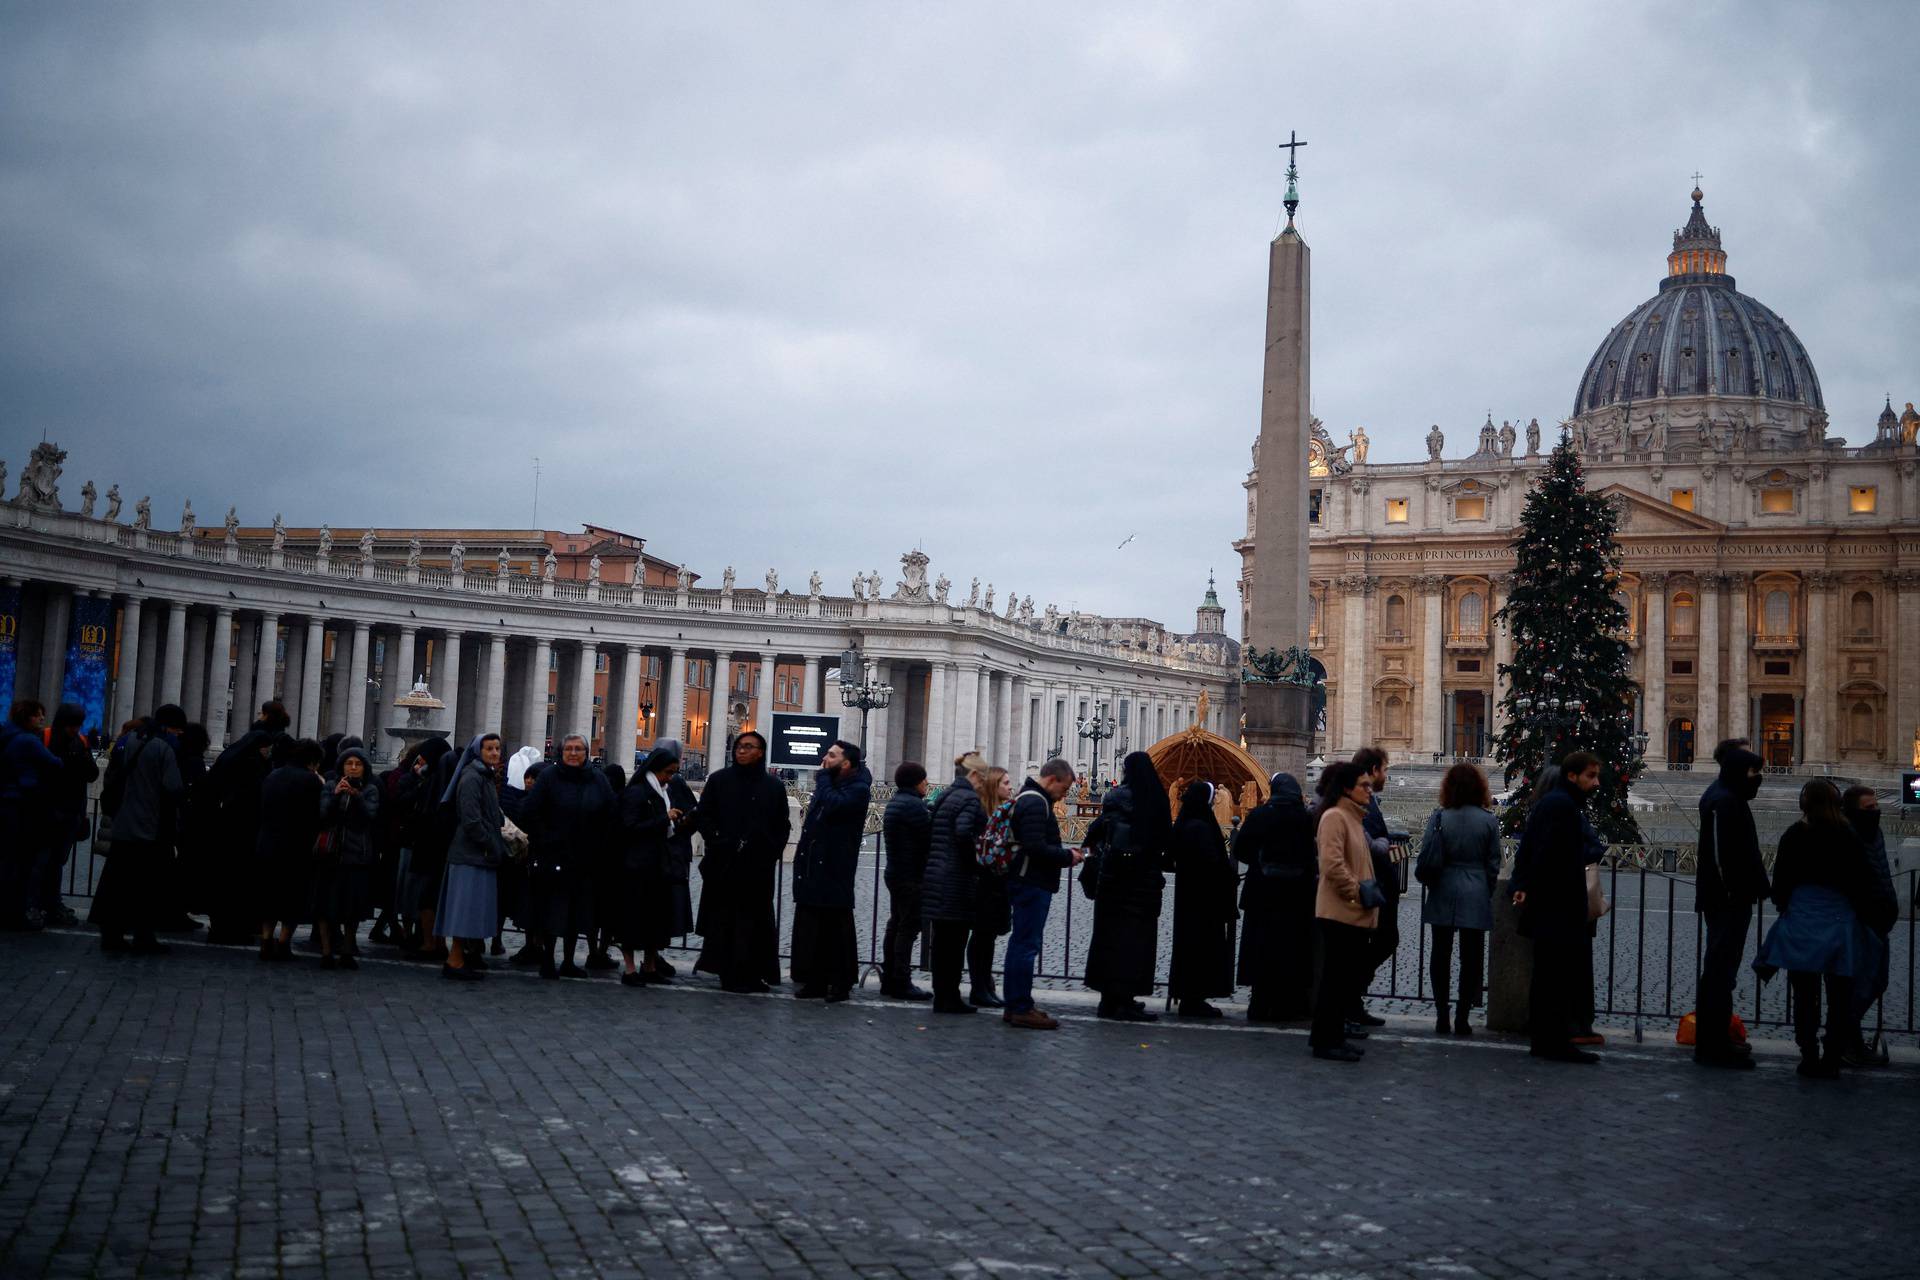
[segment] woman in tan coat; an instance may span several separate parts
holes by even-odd
[[[1353,989],[1367,971],[1366,950],[1369,932],[1377,926],[1381,892],[1373,877],[1372,853],[1362,822],[1371,796],[1372,778],[1355,763],[1331,764],[1325,794],[1334,799],[1321,814],[1316,835],[1320,875],[1315,905],[1316,922],[1321,942],[1321,966],[1310,1041],[1313,1057],[1344,1062],[1357,1062],[1364,1051],[1348,1042],[1345,1018],[1358,993]]]

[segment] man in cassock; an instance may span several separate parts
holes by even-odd
[[[1588,909],[1585,868],[1605,851],[1584,813],[1587,800],[1599,786],[1601,765],[1595,754],[1577,750],[1563,760],[1561,780],[1533,805],[1515,858],[1511,886],[1521,934],[1532,939],[1534,960],[1530,991],[1530,1054],[1553,1061],[1592,1064],[1601,1059],[1575,1045],[1578,987],[1584,984],[1590,991],[1592,978],[1587,949]]]
[[[732,764],[709,775],[692,823],[705,843],[700,872],[703,886],[696,928],[704,943],[694,971],[716,974],[727,992],[764,993],[780,981],[775,904],[776,871],[792,827],[785,787],[766,769],[766,740],[751,729],[735,737]]]
[[[855,874],[871,793],[871,777],[858,746],[838,740],[826,751],[796,848],[794,871],[795,910],[791,938],[791,965],[798,998],[824,998],[829,1002],[846,1001],[859,974],[858,949],[853,915]]]

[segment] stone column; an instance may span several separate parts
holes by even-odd
[[[158,704],[179,704],[182,700],[186,658],[185,648],[187,607],[182,601],[172,601],[169,605],[159,687]],[[58,693],[54,695],[57,703]]]
[[[46,590],[43,614],[43,633],[39,669],[41,692],[40,699],[49,709],[57,709],[63,695],[66,656],[71,637],[73,592],[64,587],[50,584]],[[167,666],[177,668],[180,661],[180,645],[174,645],[167,655]],[[178,701],[178,681],[177,676],[173,686],[175,697],[163,701]]]
[[[300,713],[298,721],[300,737],[319,737],[321,692],[325,649],[325,619],[316,615],[308,618],[304,648]]]
[[[874,709],[870,714],[867,741],[862,744],[866,751],[867,761],[876,782],[885,781],[891,743],[891,707]],[[877,660],[873,663],[876,683],[888,683],[892,664]]]
[[[574,688],[574,699],[568,731],[580,734],[587,739],[590,747],[594,736],[594,720],[593,703],[598,663],[598,643],[583,641],[579,647],[578,672]]]
[[[1340,735],[1335,754],[1343,759],[1366,744],[1367,663],[1366,622],[1367,602],[1377,584],[1377,578],[1363,575],[1345,575],[1338,581],[1343,593],[1343,645],[1340,702]],[[1186,727],[1184,717],[1178,728]]]
[[[1829,598],[1838,574],[1829,570],[1815,570],[1807,573],[1807,622],[1805,642],[1802,652],[1805,675],[1804,722],[1800,736],[1804,747],[1803,762],[1809,765],[1824,765],[1833,762],[1832,727],[1835,699],[1831,665],[1833,650],[1829,624]]]
[[[190,722],[204,722],[208,656],[208,619],[203,613],[189,613],[187,620],[182,704]]]
[[[945,710],[948,690],[948,664],[936,658],[930,665],[928,680],[928,705],[925,735],[925,758],[923,762],[936,785],[945,785],[950,776],[951,761],[954,754],[949,748],[947,722]]]
[[[239,620],[239,633],[236,644],[236,659],[230,719],[230,739],[238,739],[250,728],[259,704],[252,704],[257,684],[257,669],[255,652],[260,630],[260,622],[258,618],[244,617]]]
[[[1415,579],[1414,586],[1421,596],[1423,613],[1420,701],[1421,711],[1421,732],[1417,749],[1422,763],[1430,762],[1436,754],[1446,751],[1446,728],[1443,703],[1443,658],[1445,642],[1445,616],[1444,579],[1438,575],[1426,575]]]
[[[305,660],[304,635],[293,618],[286,621],[285,646],[285,660],[281,683],[281,700],[289,716],[289,732],[297,736],[311,736],[302,733],[302,691],[304,682]]]
[[[279,637],[280,615],[262,613],[259,641],[260,650],[255,672],[255,685],[252,711],[257,712],[260,705],[277,697],[279,690]]]
[[[761,734],[771,740],[775,685],[776,654],[770,650],[761,655],[757,696],[757,707],[756,726]]]
[[[397,725],[405,722],[405,711],[395,705],[398,700],[408,695],[415,677],[421,673],[416,665],[417,629],[411,625],[401,627],[388,645],[382,674],[385,723]],[[447,701],[443,689],[431,689],[435,696]]]
[[[1913,640],[1920,635],[1920,571],[1902,570],[1888,576],[1896,592],[1893,613],[1897,620],[1897,630],[1890,643],[1895,665],[1889,764],[1901,769],[1913,767],[1916,731],[1920,729],[1920,645]]]
[[[524,694],[524,717],[526,742],[544,754],[548,737],[547,719],[552,679],[552,643],[547,637],[539,637],[534,640],[527,673]]]
[[[336,691],[336,695],[345,697],[346,714],[345,733],[367,739],[385,726],[367,724],[367,686],[371,644],[371,624],[364,621],[354,621],[350,655],[347,670],[346,689]]]
[[[1642,666],[1643,727],[1649,735],[1645,758],[1650,767],[1665,768],[1667,739],[1666,694],[1667,665],[1666,656],[1666,604],[1667,574],[1663,572],[1642,573],[1642,582],[1645,598],[1645,623],[1641,642]]]
[[[1513,663],[1511,628],[1503,621],[1494,621],[1494,615],[1497,611],[1490,591],[1488,625],[1494,628],[1494,659],[1495,669],[1491,718],[1492,734],[1496,741],[1506,726],[1508,718],[1505,709],[1505,699],[1511,683],[1509,678],[1501,673],[1501,668]],[[1502,578],[1494,582],[1494,587],[1500,594],[1500,605],[1504,606],[1508,583]]]
[[[483,732],[504,732],[507,643],[505,635],[495,632],[488,637],[486,651],[485,699],[482,710]]]
[[[982,745],[975,740],[977,725],[977,704],[979,695],[980,669],[977,664],[960,663],[958,667],[957,676],[958,682],[954,710],[952,756],[957,756]]]
[[[231,650],[233,641],[234,612],[232,606],[220,606],[215,609],[210,636],[208,673],[206,684],[204,720],[214,751],[224,747],[228,741],[228,721],[230,709]]]
[[[143,601],[139,596],[128,595],[122,607],[119,636],[119,652],[115,696],[110,723],[106,727],[108,732],[117,739],[120,725],[138,714],[137,707],[145,691],[139,687],[138,673],[142,663],[141,630]],[[224,728],[209,724],[210,731],[218,735]]]
[[[641,646],[629,643],[624,649],[621,670],[621,690],[615,722],[618,726],[618,741],[611,739],[606,755],[609,762],[616,763],[631,773],[636,749],[638,708],[641,694],[644,654]],[[709,772],[720,764],[709,761]]]
[[[801,706],[803,712],[810,714],[817,714],[821,711],[820,698],[820,658],[816,655],[811,655],[804,658],[804,685]]]
[[[1729,592],[1729,620],[1727,650],[1727,714],[1723,731],[1726,737],[1754,737],[1755,731],[1750,716],[1750,694],[1749,689],[1751,642],[1749,620],[1750,575],[1744,573],[1725,574]]]
[[[449,628],[436,650],[430,682],[430,687],[435,696],[446,704],[445,714],[448,733],[456,735],[461,724],[460,703],[462,680],[462,633]]]
[[[1708,760],[1721,737],[1720,696],[1720,631],[1719,620],[1721,589],[1725,579],[1717,573],[1705,573],[1698,576],[1699,591],[1698,612],[1699,622],[1695,732],[1695,762]]]
[[[687,649],[684,645],[671,647],[667,681],[667,698],[666,719],[657,736],[684,740],[686,733],[686,695]]]
[[[1001,673],[997,683],[997,700],[994,727],[994,739],[997,759],[1016,780],[1016,789],[1025,772],[1025,762],[1022,754],[1016,752],[1014,747],[1013,714],[1015,704],[1014,681],[1010,673]]]

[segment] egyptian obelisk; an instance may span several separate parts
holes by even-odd
[[[1287,225],[1270,244],[1265,354],[1254,527],[1255,551],[1250,588],[1249,633],[1243,640],[1249,654],[1306,648],[1309,612],[1308,563],[1308,449],[1310,437],[1310,250],[1293,222],[1299,202],[1294,148],[1305,144],[1290,139],[1286,197]],[[1311,690],[1295,685],[1258,682],[1244,684],[1245,737],[1253,754],[1269,772],[1286,771],[1304,780],[1311,737]]]

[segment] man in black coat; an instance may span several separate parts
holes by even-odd
[[[780,981],[774,896],[776,872],[792,827],[785,787],[765,769],[766,740],[754,730],[739,734],[732,744],[733,764],[712,774],[704,785],[693,823],[705,843],[700,868],[703,887],[696,928],[704,943],[694,971],[717,974],[725,991],[763,994]]]
[[[1843,808],[1848,821],[1860,841],[1873,875],[1868,907],[1860,913],[1860,921],[1883,941],[1876,973],[1856,977],[1853,986],[1853,1010],[1848,1024],[1856,1030],[1854,1047],[1843,1053],[1843,1061],[1850,1066],[1886,1066],[1889,1060],[1886,1048],[1868,1045],[1859,1031],[1874,1003],[1886,992],[1890,976],[1890,936],[1899,914],[1899,904],[1891,874],[1877,795],[1871,787],[1856,784],[1843,792]]]
[[[1015,850],[1008,885],[1012,929],[1007,949],[1004,1022],[1022,1029],[1051,1030],[1058,1028],[1058,1021],[1035,1006],[1031,989],[1051,902],[1059,890],[1061,872],[1082,860],[1081,851],[1063,847],[1053,806],[1065,798],[1074,781],[1074,769],[1067,760],[1055,758],[1043,765],[1037,778],[1026,780],[1011,809],[1010,824]]]
[[[1562,781],[1532,806],[1517,854],[1512,879],[1513,905],[1520,913],[1520,931],[1533,940],[1534,964],[1530,992],[1530,1052],[1535,1056],[1561,1062],[1598,1063],[1599,1056],[1574,1046],[1577,983],[1591,983],[1591,974],[1581,972],[1587,953],[1588,904],[1585,868],[1598,842],[1589,839],[1590,826],[1583,810],[1587,799],[1600,785],[1600,762],[1592,753],[1577,750],[1564,759]]]
[[[791,964],[799,998],[825,998],[830,1002],[846,1001],[858,976],[858,953],[853,917],[855,873],[871,795],[871,778],[858,745],[838,740],[825,753],[796,848],[794,863],[794,918],[791,937]]]
[[[932,830],[931,813],[925,799],[930,784],[925,768],[916,762],[902,762],[894,772],[895,793],[889,801],[882,822],[886,861],[884,872],[890,907],[883,948],[882,993],[895,998],[916,1001],[931,1000],[931,994],[912,983],[913,946],[924,930],[921,901]]]
[[[1768,893],[1767,875],[1750,806],[1762,782],[1762,758],[1746,748],[1746,739],[1730,739],[1716,746],[1713,759],[1720,765],[1719,775],[1699,800],[1700,823],[1695,898],[1705,929],[1701,974],[1697,990],[1695,1061],[1704,1065],[1745,1069],[1754,1066],[1750,1053],[1732,1042],[1730,1034],[1733,992],[1756,902]]]

